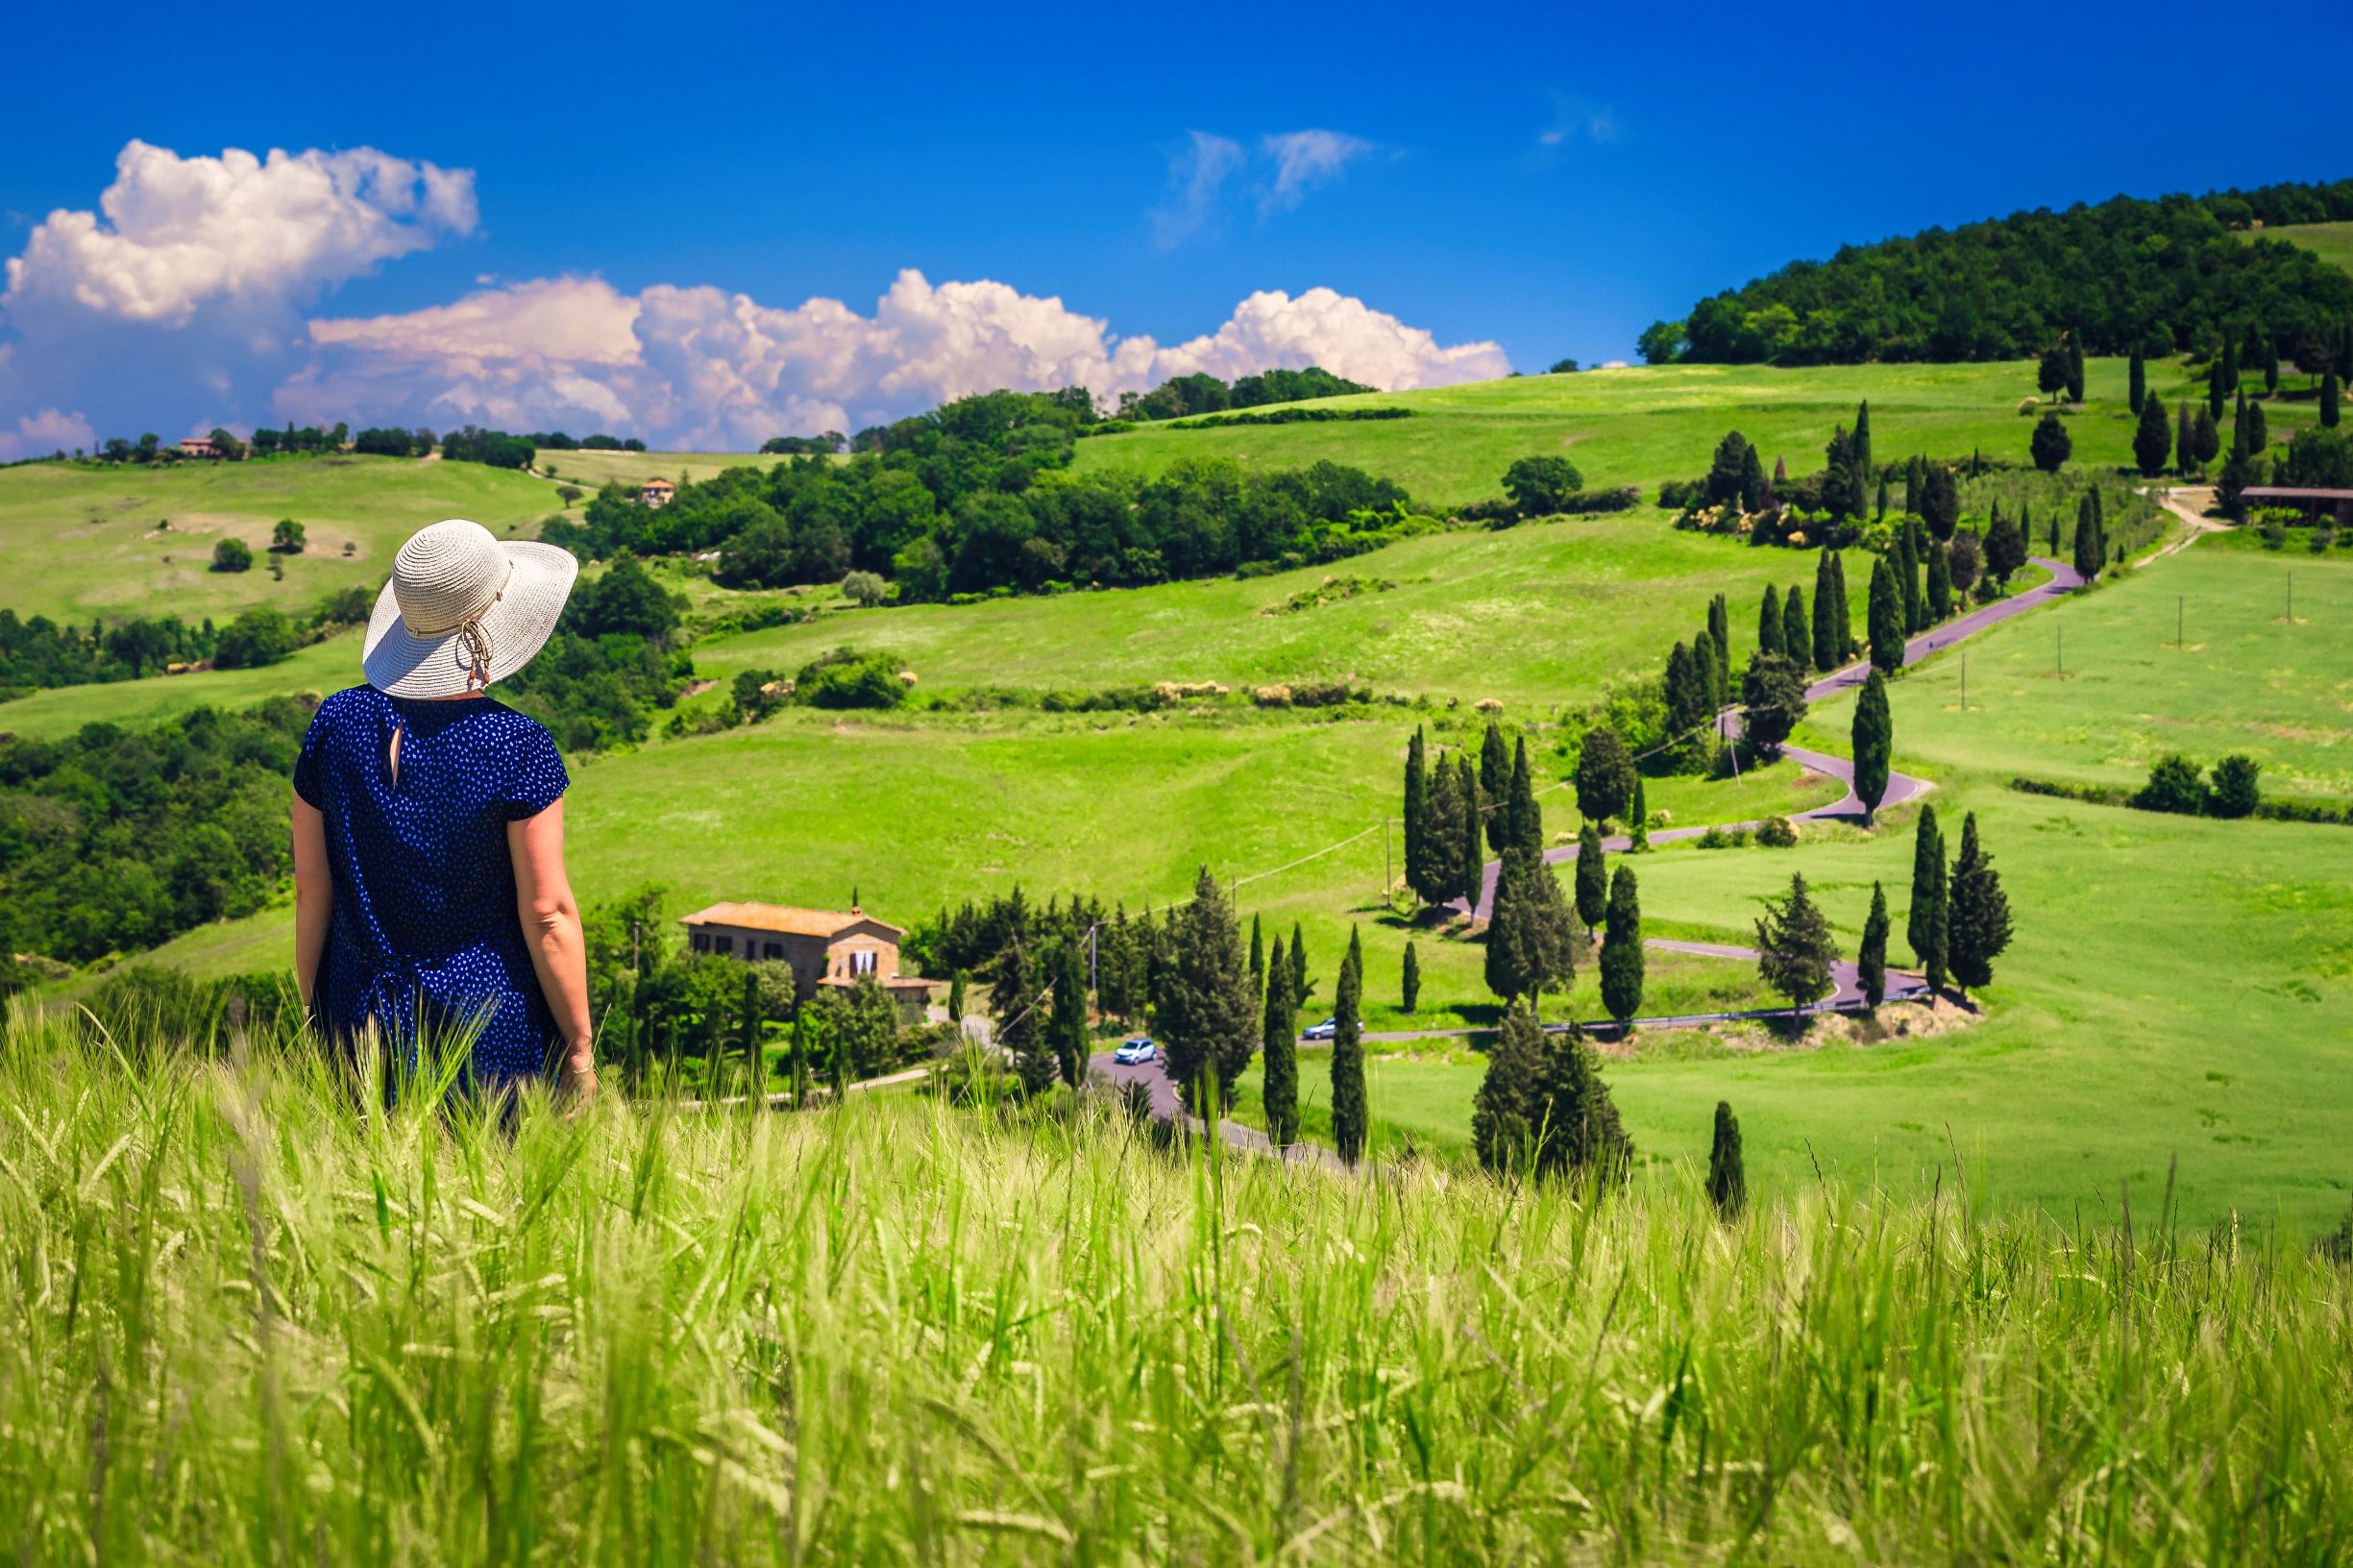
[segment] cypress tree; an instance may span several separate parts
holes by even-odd
[[[1890,920],[1882,885],[1875,881],[1873,901],[1862,934],[1857,959],[1858,986],[1869,1008],[1875,1011],[1885,998],[1886,947],[1890,929]]]
[[[1262,1017],[1261,1048],[1263,1054],[1262,1095],[1268,1138],[1279,1148],[1297,1141],[1297,1010],[1289,967],[1277,959],[1269,973]],[[1408,943],[1408,975],[1413,975],[1411,943]]]
[[[1574,975],[1575,948],[1573,917],[1561,896],[1557,878],[1538,856],[1514,848],[1507,851],[1498,869],[1498,879],[1486,939],[1484,977],[1491,991],[1500,997],[1530,996],[1569,981]]]
[[[2152,393],[2147,396],[2141,408],[2133,444],[2136,464],[2143,478],[2154,478],[2163,471],[2171,445],[2167,415],[2161,399]]]
[[[1350,945],[1337,981],[1334,1015],[1335,1032],[1331,1069],[1331,1115],[1336,1150],[1346,1164],[1353,1166],[1361,1159],[1367,1139],[1368,1125],[1360,1012],[1361,978],[1360,938],[1353,925]]]
[[[1814,597],[1812,603],[1809,645],[1814,668],[1819,672],[1827,673],[1842,664],[1844,649],[1838,638],[1837,586],[1834,571],[1834,556],[1826,549],[1818,554]]]
[[[1940,624],[1950,616],[1952,609],[1952,597],[1949,561],[1947,546],[1941,542],[1931,542],[1928,548],[1926,593],[1926,613],[1930,625]]]
[[[1483,821],[1491,814],[1484,811],[1479,779],[1466,752],[1459,763],[1459,787],[1464,808],[1464,817],[1461,835],[1462,859],[1457,872],[1457,888],[1465,904],[1466,918],[1475,919],[1483,883]]]
[[[1254,912],[1249,951],[1249,970],[1253,1001],[1262,994],[1265,973],[1261,917]]]
[[[961,1024],[966,1008],[967,972],[962,968],[956,968],[952,975],[947,1003],[947,1011],[950,1021]]]
[[[1889,499],[1889,482],[1886,475],[1882,473],[1878,478],[1877,482],[1875,512],[1875,519],[1883,521],[1887,513]]]
[[[2319,425],[2323,428],[2334,429],[2339,425],[2341,416],[2340,403],[2341,393],[2337,372],[2332,368],[2323,373],[2319,396]]]
[[[2259,401],[2249,404],[2246,411],[2245,431],[2246,451],[2249,455],[2260,453],[2267,448],[2267,419],[2262,404]]]
[[[1532,1105],[1531,1121],[1537,1139],[1536,1168],[1542,1178],[1573,1177],[1591,1182],[1597,1189],[1617,1186],[1630,1169],[1633,1151],[1600,1071],[1598,1059],[1581,1029],[1574,1025],[1544,1038],[1544,1050]]]
[[[1743,513],[1752,513],[1763,510],[1771,502],[1772,489],[1762,466],[1759,453],[1752,444],[1743,448],[1738,500]]]
[[[1702,715],[1711,716],[1719,712],[1724,705],[1725,689],[1718,650],[1709,632],[1702,631],[1694,639],[1691,655],[1693,667],[1701,691],[1697,700],[1698,710]]]
[[[1664,683],[1667,727],[1672,744],[1687,757],[1693,749],[1692,731],[1710,721],[1713,715],[1707,700],[1707,687],[1688,646],[1679,642],[1669,651]]]
[[[1064,1082],[1074,1089],[1082,1082],[1086,1069],[1089,1039],[1086,979],[1081,955],[1082,937],[1076,930],[1062,943],[1047,1032],[1052,1044],[1053,1057]],[[1230,1085],[1238,1074],[1238,1069],[1221,1071],[1221,1079]],[[1240,1063],[1247,1065],[1246,1038]]]
[[[1450,902],[1458,893],[1459,869],[1463,856],[1461,840],[1463,815],[1459,772],[1447,756],[1438,757],[1429,790],[1421,845],[1424,860],[1423,878],[1415,890],[1423,904],[1436,906]]]
[[[1979,841],[1973,811],[1965,817],[1960,851],[1952,869],[1949,890],[1949,915],[1946,933],[1950,971],[1966,997],[1968,988],[1991,983],[1994,959],[2007,947],[2012,932],[2011,913],[1998,875]]]
[[[1831,557],[1835,589],[1833,599],[1836,614],[1836,637],[1839,664],[1845,664],[1854,645],[1851,635],[1851,620],[1848,582],[1845,576],[1843,554],[1834,552]]]
[[[1782,653],[1802,671],[1811,663],[1811,634],[1810,620],[1801,585],[1793,583],[1786,592],[1783,601]]]
[[[2079,505],[2072,549],[2072,564],[2076,572],[2087,583],[2096,579],[2102,568],[2104,551],[2097,522],[2091,514],[2088,496]]]
[[[2192,428],[2196,456],[2201,470],[2220,453],[2221,448],[2217,416],[2209,411],[2200,410]]]
[[[1716,594],[1709,601],[1706,628],[1717,654],[1717,686],[1720,691],[1728,679],[1728,601],[1724,594]]]
[[[2145,363],[2142,350],[2137,344],[2130,352],[2128,363],[2128,409],[2136,417],[2141,413],[2146,394]]]
[[[1407,885],[1428,902],[1424,890],[1429,886],[1428,856],[1424,834],[1430,798],[1423,727],[1417,725],[1409,746],[1404,783],[1404,863]]]
[[[757,972],[747,965],[739,1023],[740,1048],[747,1066],[750,1070],[756,1088],[765,1084],[765,1058],[762,1041],[763,1016]]]
[[[2079,404],[2084,401],[2085,381],[2084,358],[2079,334],[2071,331],[2067,335],[2068,370],[2066,383],[2066,392],[2071,403]]]
[[[1864,806],[1867,825],[1875,824],[1875,809],[1885,793],[1889,781],[1892,752],[1892,718],[1884,674],[1876,665],[1871,671],[1856,704],[1851,728],[1851,744],[1853,760],[1853,792]]]
[[[1198,873],[1191,900],[1173,914],[1170,958],[1154,990],[1155,1020],[1166,1049],[1165,1068],[1193,1113],[1210,1119],[1232,1102],[1239,1065],[1245,1065],[1256,1042],[1258,998],[1250,993],[1238,922],[1223,888],[1205,865]],[[1210,1106],[1201,1095],[1213,1071],[1218,1079],[1219,1105]]]
[[[1575,894],[1574,904],[1580,919],[1588,929],[1598,929],[1606,914],[1607,896],[1607,875],[1603,840],[1592,821],[1588,819],[1581,830],[1574,874]]]
[[[2233,429],[2231,450],[2235,452],[2248,451],[2246,430],[2248,404],[2243,391],[2236,396],[2233,412]]]
[[[1767,914],[1755,922],[1758,972],[1765,985],[1790,1001],[1792,1013],[1830,992],[1833,988],[1830,968],[1836,949],[1827,921],[1813,903],[1802,873],[1792,872],[1790,893],[1784,899],[1766,899]]]
[[[1588,730],[1581,746],[1575,784],[1580,812],[1589,820],[1603,821],[1625,816],[1636,778],[1635,766],[1617,731],[1605,723]]]
[[[1946,873],[1942,839],[1932,806],[1924,805],[1916,834],[1915,862],[1907,924],[1907,942],[1932,987],[1942,987],[1946,961]]]
[[[1777,590],[1768,583],[1760,607],[1756,646],[1757,651],[1779,653],[1782,649],[1784,620]]]
[[[2211,413],[2218,417],[2225,399],[2236,382],[2235,369],[2236,344],[2226,344],[2221,355],[2210,361],[2206,404]]]
[[[1482,746],[1479,774],[1480,797],[1483,805],[1500,807],[1508,800],[1510,780],[1510,758],[1498,725],[1491,721],[1487,725]],[[1484,835],[1489,849],[1499,853],[1507,841],[1508,818],[1505,811],[1498,809],[1483,813]]]
[[[1874,464],[1868,401],[1864,400],[1859,404],[1851,439],[1851,459],[1858,474],[1868,476],[1873,472]]]
[[[1647,808],[1644,787],[1641,777],[1637,775],[1630,810],[1630,852],[1641,852],[1650,848],[1647,821]]]
[[[995,1043],[1016,1056],[1023,1085],[1033,1092],[1044,1089],[1055,1070],[1051,1051],[1041,1048],[1045,1019],[1038,1015],[1035,1004],[1041,989],[1024,939],[1017,925],[994,960],[990,992],[991,1012],[996,1021]]]
[[[1867,628],[1869,633],[1871,664],[1877,670],[1890,673],[1901,667],[1905,633],[1900,591],[1897,584],[1894,569],[1887,555],[1875,556],[1868,601]]]
[[[1612,879],[1606,914],[1607,926],[1599,960],[1601,994],[1605,1011],[1623,1027],[1640,1012],[1645,977],[1645,964],[1637,882],[1632,869],[1620,864]]]
[[[1483,1080],[1475,1096],[1472,1122],[1474,1145],[1482,1168],[1501,1177],[1528,1172],[1533,1164],[1533,1125],[1532,1116],[1544,1052],[1544,1038],[1530,1006],[1516,1000],[1507,1007],[1502,1028],[1488,1049]]]
[[[1295,1010],[1304,1006],[1314,988],[1309,977],[1307,959],[1300,924],[1295,920],[1290,946],[1290,965],[1292,973],[1291,999]]]
[[[1740,1129],[1728,1102],[1720,1100],[1716,1106],[1707,1181],[1707,1193],[1720,1217],[1727,1222],[1736,1219],[1745,1208],[1745,1174]]]
[[[1541,807],[1534,795],[1525,738],[1516,740],[1509,788],[1509,801],[1506,814],[1508,820],[1506,837],[1507,846],[1517,846],[1540,856],[1543,848],[1543,834]]]
[[[2194,421],[2192,404],[2186,399],[2177,411],[2174,438],[2175,466],[2179,476],[2185,478],[2192,476],[2195,461],[2195,445]]]
[[[1925,602],[1921,586],[1921,559],[1924,542],[1916,536],[1916,530],[1908,527],[1899,534],[1896,567],[1903,604],[1906,634],[1923,630],[1926,624]]]
[[[1401,979],[1401,995],[1402,1011],[1409,1015],[1416,1012],[1420,983],[1417,944],[1409,938],[1404,951]]]
[[[1920,515],[1924,499],[1925,477],[1924,457],[1916,453],[1906,465],[1904,487],[1904,513],[1908,515]]]
[[[2275,335],[2266,332],[2262,344],[2263,355],[2262,365],[2265,381],[2265,396],[2276,396],[2280,376],[2280,365]]]

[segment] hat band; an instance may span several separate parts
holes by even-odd
[[[410,619],[404,611],[402,619],[411,636],[421,639],[432,639],[474,627],[475,624],[502,599],[504,587],[510,583],[515,568],[510,557],[505,576],[487,600],[444,623],[433,625],[421,625]]]

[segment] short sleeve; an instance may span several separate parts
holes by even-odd
[[[522,821],[537,815],[561,797],[570,785],[568,773],[552,738],[541,724],[527,719],[521,725],[510,751],[509,771],[503,796],[507,821]]]
[[[292,786],[297,796],[315,809],[324,810],[325,805],[320,777],[320,754],[330,722],[328,706],[323,703],[307,726],[293,771]]]

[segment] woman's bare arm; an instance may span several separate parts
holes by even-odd
[[[565,1083],[583,1094],[594,1094],[596,1087],[582,923],[565,870],[563,803],[560,798],[533,817],[510,822],[507,831],[517,886],[519,914],[542,989],[567,1047]]]
[[[319,963],[329,930],[333,901],[323,814],[296,794],[291,806],[292,844],[296,899],[295,939],[295,967],[299,992],[306,1009],[311,1005]]]

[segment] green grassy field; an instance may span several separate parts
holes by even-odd
[[[200,707],[241,708],[282,695],[310,693],[323,696],[360,682],[360,634],[355,630],[310,645],[280,663],[257,669],[197,672],[183,675],[47,689],[0,705],[0,732],[40,739],[57,739],[96,722],[139,728],[175,718]]]
[[[2258,239],[2282,240],[2310,251],[2342,269],[2353,272],[2353,221],[2301,225],[2290,225],[2242,233],[2242,237],[2250,243]]]
[[[726,679],[747,667],[791,672],[820,652],[844,643],[892,651],[919,674],[919,693],[986,684],[1087,692],[1121,684],[1216,681],[1238,687],[1344,678],[1387,693],[1504,701],[1514,716],[1591,699],[1606,682],[1654,674],[1671,644],[1703,628],[1707,595],[1722,591],[1748,615],[1735,615],[1734,661],[1745,659],[1765,585],[1813,587],[1813,553],[1761,549],[1673,529],[1669,514],[1649,507],[1627,514],[1425,536],[1347,561],[1251,579],[1219,578],[1150,588],[833,615],[697,648],[697,669]],[[1326,589],[1361,591],[1287,613],[1271,613],[1295,598]],[[1868,571],[1849,570],[1854,625],[1861,625]]]
[[[18,1014],[0,1038],[0,1526],[28,1559],[67,1561],[736,1562],[1494,1561],[2334,1561],[2353,1529],[2353,1402],[2342,1375],[2346,1275],[2277,1243],[2261,1223],[2184,1233],[2145,1188],[2131,1230],[1983,1210],[1999,1166],[1891,1171],[1883,1188],[1761,1199],[1739,1223],[1718,1223],[1687,1158],[1654,1163],[1607,1203],[1411,1167],[1360,1182],[1252,1161],[1169,1159],[1104,1115],[993,1117],[903,1097],[797,1116],[640,1115],[608,1102],[573,1120],[532,1104],[513,1122],[437,1106],[354,1117],[354,1089],[259,1043],[243,1065],[210,1064],[139,1034],[109,1042]]]
[[[1320,405],[1408,406],[1415,416],[1405,420],[1183,430],[1153,427],[1079,443],[1078,468],[1156,471],[1186,455],[1222,455],[1261,468],[1290,468],[1329,458],[1395,478],[1426,502],[1458,502],[1501,495],[1501,475],[1517,457],[1560,453],[1577,463],[1590,487],[1640,485],[1650,492],[1660,480],[1703,476],[1716,442],[1734,428],[1798,476],[1818,470],[1834,425],[1852,423],[1858,401],[1870,400],[1875,457],[1885,462],[1918,451],[1953,459],[1980,450],[1989,457],[2023,464],[2034,419],[2017,413],[2019,402],[2036,394],[2034,365],[2022,362],[1832,367],[1700,366],[1630,367],[1331,400]],[[2125,403],[2127,366],[2122,359],[2087,360],[2087,405],[2067,420],[2077,464],[2113,468],[2130,465],[2134,422]],[[2317,420],[2310,403],[2274,403],[2267,410],[2276,440]],[[2171,404],[2191,383],[2177,361],[2150,366],[2150,385]]]
[[[705,479],[730,467],[751,466],[766,469],[787,459],[749,453],[659,453],[540,449],[533,463],[543,474],[551,471],[558,483],[573,483],[592,492],[615,478],[633,486],[658,477],[674,481]]]
[[[448,517],[469,517],[502,536],[533,537],[540,519],[558,508],[553,487],[540,479],[478,464],[365,456],[334,456],[143,469],[32,463],[0,470],[0,607],[61,619],[170,613],[190,621],[226,619],[258,605],[306,611],[326,593],[356,584],[380,585],[399,544],[419,527]],[[285,558],[283,581],[273,579],[265,551],[275,523],[285,517],[305,524],[308,548]],[[257,552],[253,570],[235,575],[208,571],[212,547],[224,536],[241,539]]]

